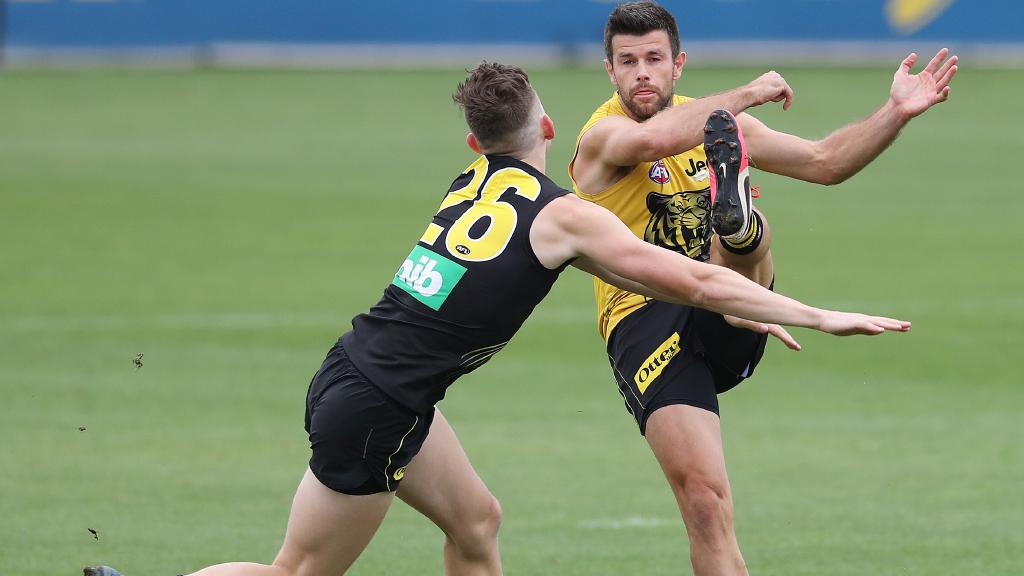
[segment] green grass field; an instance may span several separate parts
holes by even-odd
[[[466,129],[449,95],[463,74],[456,72],[11,72],[0,79],[0,574],[75,575],[85,563],[111,563],[130,576],[171,575],[228,560],[271,561],[281,542],[290,500],[309,453],[301,419],[307,382],[350,318],[376,301],[457,173],[474,159],[463,140]],[[892,148],[853,180],[828,189],[756,173],[773,230],[778,290],[813,304],[887,314],[915,321],[910,334],[841,339],[796,329],[805,350],[795,354],[772,342],[756,378],[722,397],[726,450],[735,493],[739,537],[752,573],[762,575],[1014,575],[1024,573],[1024,391],[1016,357],[1024,345],[1023,198],[1016,168],[1024,153],[1024,110],[1013,100],[1024,88],[1020,71],[977,71],[964,62],[950,101],[912,123]],[[509,347],[487,366],[457,383],[442,405],[480,473],[504,505],[501,549],[508,574],[661,575],[690,573],[685,534],[661,472],[620,401],[595,326],[590,280],[571,269]],[[887,97],[890,69],[781,69],[797,93],[791,111],[769,106],[756,114],[776,128],[815,138],[871,112]],[[440,533],[399,502],[352,575],[441,574]],[[577,129],[611,90],[602,72],[591,70],[534,71],[532,78],[560,130],[548,170],[561,185]],[[687,69],[679,89],[693,95],[726,89],[761,73],[752,69]]]

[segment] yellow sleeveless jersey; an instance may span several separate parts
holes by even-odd
[[[569,166],[569,173],[575,193],[582,199],[593,202],[613,212],[641,239],[701,261],[708,260],[712,230],[710,222],[710,184],[703,144],[685,152],[653,162],[644,162],[637,165],[623,178],[598,194],[586,194],[580,190],[573,175],[575,156]],[[643,296],[617,288],[595,277],[594,282],[598,313],[598,327],[601,335],[606,341],[620,320],[645,304],[647,299]],[[617,93],[596,110],[582,129],[576,141],[577,153],[580,141],[587,131],[603,118],[614,115],[628,116]],[[672,104],[681,105],[693,99],[676,95]]]

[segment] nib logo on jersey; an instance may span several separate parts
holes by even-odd
[[[433,309],[438,310],[465,273],[466,268],[432,251],[417,245],[403,263],[391,283]]]

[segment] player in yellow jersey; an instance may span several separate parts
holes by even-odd
[[[283,545],[272,565],[232,562],[199,570],[197,576],[316,576],[344,574],[374,535],[396,495],[444,530],[444,566],[448,576],[499,575],[501,570],[497,541],[501,508],[471,466],[450,425],[434,407],[455,380],[488,361],[511,338],[569,264],[654,297],[741,316],[755,322],[775,322],[810,327],[836,335],[878,334],[887,330],[906,332],[911,324],[899,320],[816,309],[767,290],[729,269],[701,263],[638,240],[612,213],[577,198],[545,176],[546,156],[556,130],[523,71],[516,67],[483,62],[454,94],[471,129],[466,142],[481,156],[455,178],[426,229],[375,306],[352,319],[353,330],[341,336],[312,380],[307,397],[306,427],[313,453],[295,495]],[[116,570],[103,566],[85,569],[86,576],[120,576]],[[402,566],[398,558],[393,572],[416,571],[415,567]]]
[[[792,91],[781,76],[771,72],[738,89],[696,100],[674,94],[687,56],[680,51],[678,27],[672,15],[654,2],[633,2],[615,7],[605,27],[606,72],[617,91],[592,114],[580,133],[569,172],[578,196],[613,211],[639,238],[695,259],[731,268],[767,288],[774,284],[768,220],[751,206],[747,165],[815,183],[836,184],[856,173],[883,151],[909,120],[947,98],[958,58],[941,49],[920,74],[910,74],[917,55],[907,56],[895,74],[889,98],[872,116],[842,128],[822,140],[812,141],[773,130],[742,111],[749,107],[773,101],[791,105]],[[779,326],[759,325],[699,309],[658,302],[595,277],[599,330],[606,341],[614,376],[627,405],[663,469],[686,524],[693,567],[698,576],[748,574],[734,534],[730,489],[722,450],[717,395],[750,376],[763,352],[768,332],[791,344],[790,336]]]

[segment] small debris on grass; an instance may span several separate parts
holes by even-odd
[[[93,535],[95,540],[99,540],[98,533],[97,531],[91,528],[87,528],[88,531]]]
[[[87,430],[88,429],[84,426],[79,426],[78,429],[81,432],[83,432]]]
[[[144,365],[142,361],[144,356],[144,353],[140,352],[135,355],[134,361],[134,365],[137,371],[139,369]]]

